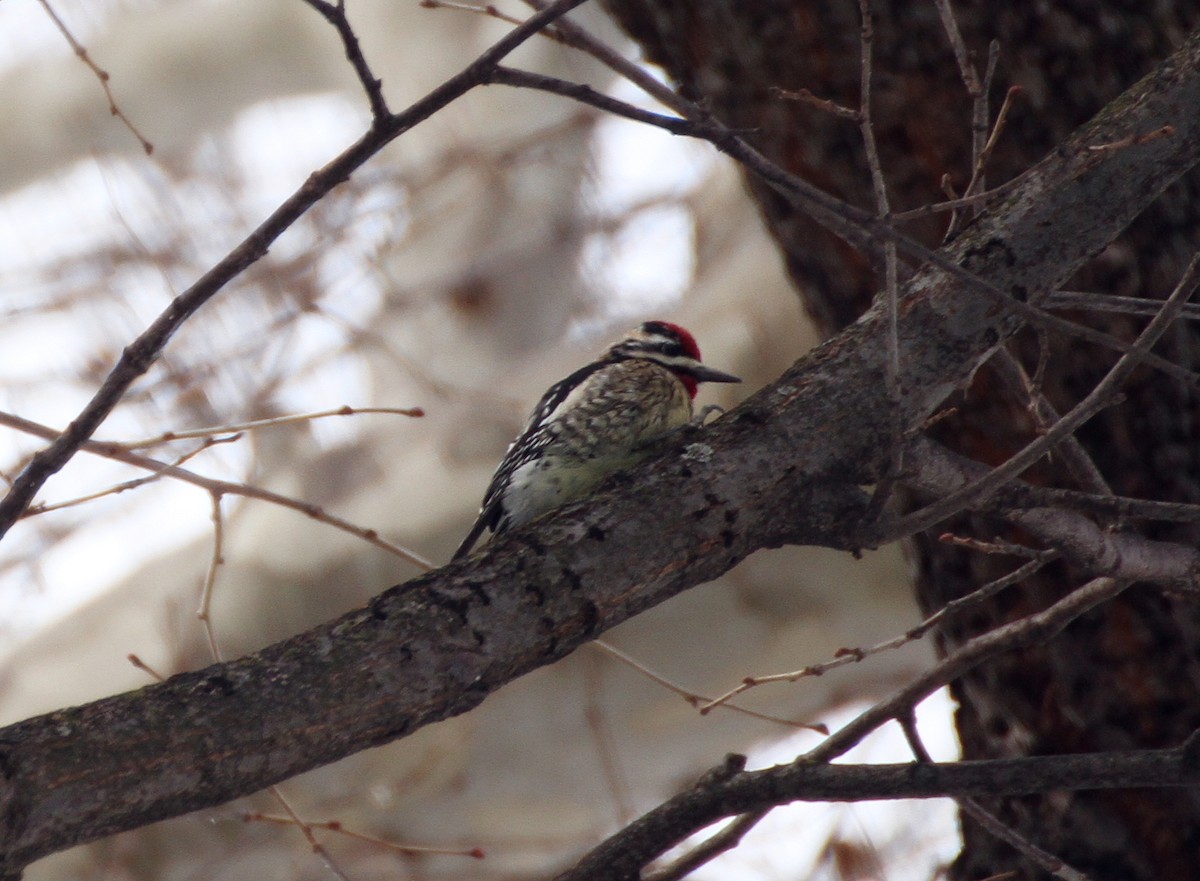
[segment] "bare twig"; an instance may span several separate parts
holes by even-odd
[[[166,677],[148,664],[136,654],[132,653],[127,655],[127,660],[137,669],[144,671],[154,679],[160,682],[165,681]]]
[[[945,32],[949,41],[963,81],[969,96],[974,99],[979,96],[983,88],[953,13],[949,0],[934,0]],[[974,156],[979,156],[986,136],[986,115],[981,126],[977,117],[973,120]]]
[[[1151,316],[1158,314],[1161,308],[1161,301],[1137,297],[1118,296],[1092,292],[1066,291],[1054,291],[1047,295],[1044,305],[1046,309],[1067,309]],[[1200,304],[1187,303],[1179,310],[1179,319],[1200,320]]]
[[[891,445],[888,468],[876,485],[866,517],[877,518],[892,491],[896,475],[903,469],[903,419],[902,404],[903,392],[900,381],[898,310],[899,291],[898,256],[895,242],[889,241],[883,245],[885,303],[888,317],[887,350],[885,377],[891,409]],[[859,0],[860,19],[860,98],[859,127],[872,184],[878,216],[881,222],[890,223],[891,208],[875,135],[871,107],[873,68],[873,23],[869,0]]]
[[[348,877],[343,872],[324,846],[317,840],[310,825],[301,819],[285,797],[279,786],[271,786],[268,791],[289,817],[292,825],[299,829],[309,844],[313,852],[318,855],[333,875],[340,881],[349,881]]]
[[[601,698],[603,679],[603,658],[590,653],[585,659],[584,688],[584,714],[615,809],[615,820],[623,825],[634,817],[633,802],[628,784],[621,769],[614,740],[608,724]]]
[[[862,119],[862,111],[847,107],[831,100],[818,97],[807,89],[800,89],[794,91],[775,86],[770,89],[771,94],[786,100],[807,104],[836,117],[860,123]]]
[[[342,822],[334,820],[318,821],[304,821],[308,828],[333,832],[343,836],[375,845],[400,854],[416,856],[434,855],[461,856],[477,859],[486,858],[482,848],[449,848],[401,844],[346,828]],[[284,817],[254,812],[248,812],[242,815],[245,822],[259,822],[286,825],[295,825],[295,820],[291,817]]]
[[[1035,327],[1058,331],[1072,337],[1094,343],[1125,354],[1135,351],[1133,344],[1126,343],[1110,335],[1076,323],[1063,320],[1047,313],[1040,309],[1014,300],[1006,308],[1028,321]],[[1143,352],[1140,357],[1145,364],[1159,370],[1193,389],[1200,389],[1200,375],[1151,352]],[[978,291],[988,296],[994,296],[994,292],[979,286]]]
[[[88,503],[97,499],[126,492],[160,480],[164,475],[162,470],[147,476],[122,482],[91,493],[54,503],[41,503],[31,506],[25,513],[24,518],[45,514]],[[177,457],[170,465],[177,467],[215,445],[231,442],[238,438],[234,437],[216,439],[210,438],[195,448]]]
[[[95,63],[91,58],[87,50],[74,36],[47,0],[38,0],[41,5],[55,26],[67,41],[75,55],[93,72],[103,89],[109,104],[109,110],[112,116],[117,117],[139,142],[146,155],[151,155],[154,150],[153,144],[146,138],[120,108],[117,103],[110,84],[111,75]]]
[[[1027,379],[1024,384],[1029,389],[1031,396],[1043,397],[1042,392],[1045,376],[1051,359],[1051,347],[1049,335],[1044,328],[1036,327],[1034,331],[1038,342],[1038,351],[1037,362],[1033,376]]]
[[[919,638],[948,618],[981,604],[1005,589],[1015,585],[1031,577],[1034,573],[1062,555],[1056,550],[1040,551],[1024,564],[1011,572],[977,588],[971,592],[946,603],[942,608],[908,631],[905,635],[911,639]]]
[[[1059,858],[1041,848],[981,806],[975,799],[963,795],[954,799],[962,811],[970,816],[983,828],[995,837],[1007,843],[1039,867],[1063,881],[1090,881],[1087,877],[1071,867]],[[932,759],[921,738],[913,713],[909,712],[898,720],[907,741],[918,763],[932,765]]]
[[[387,144],[477,86],[485,84],[501,60],[548,25],[586,0],[558,0],[507,34],[458,73],[404,111],[374,120],[371,130],[312,176],[248,236],[180,295],[123,352],[115,366],[88,403],[51,445],[34,455],[12,485],[0,505],[0,538],[7,533],[49,477],[60,470],[110,413],[134,381],[150,368],[171,338],[192,315],[249,266],[261,259],[275,240],[303,214]]]
[[[1035,559],[1048,552],[1021,545],[997,540],[986,541],[970,536],[962,536],[951,533],[944,533],[937,538],[942,543],[970,549],[985,554],[1015,556],[1031,559]]]
[[[1188,503],[1155,501],[1121,496],[1093,494],[1074,490],[1025,486],[1010,494],[1007,489],[1001,493],[1007,503],[1019,507],[1064,508],[1126,519],[1140,519],[1182,523],[1200,523],[1200,505]]]
[[[1173,136],[1175,132],[1175,128],[1169,124],[1146,133],[1136,133],[1120,139],[1104,144],[1088,146],[1088,151],[1095,153],[1105,153],[1129,148],[1135,146],[1139,146],[1159,138]]]
[[[956,799],[961,809],[993,836],[1005,842],[1049,874],[1064,881],[1089,881],[1089,876],[1072,867],[1060,858],[1038,846],[987,810],[975,799],[963,796]]]
[[[961,79],[972,102],[971,137],[972,176],[963,196],[971,196],[975,187],[982,187],[981,172],[981,160],[987,135],[988,103],[987,88],[980,80],[953,13],[949,0],[935,0],[936,7],[959,69]],[[961,229],[965,214],[955,209],[945,234],[945,241],[952,241]]]
[[[218,495],[235,495],[253,498],[293,510],[355,536],[408,562],[425,571],[433,568],[433,564],[414,551],[383,539],[375,529],[355,525],[324,510],[319,506],[247,484],[205,477],[189,470],[176,466],[99,441],[84,441],[80,446],[85,451],[191,484]],[[56,430],[12,414],[0,412],[0,424],[52,441],[61,435]]]
[[[1130,351],[1124,354],[1089,394],[1042,435],[979,481],[913,513],[897,519],[887,531],[894,538],[913,534],[929,527],[987,496],[1005,483],[1017,477],[1056,445],[1099,411],[1110,405],[1121,384],[1142,360],[1144,355],[1173,322],[1182,303],[1191,295],[1200,279],[1200,254],[1192,259],[1172,294],[1163,304],[1159,313],[1140,334]]]
[[[885,652],[894,650],[919,639],[947,618],[979,604],[1006,588],[1026,579],[1059,555],[1058,551],[1041,551],[1016,570],[977,589],[971,593],[950,602],[905,633],[868,647],[839,650],[833,659],[803,667],[791,672],[758,676],[747,676],[738,685],[701,707],[701,712],[706,713],[717,707],[722,706],[738,695],[758,686],[774,683],[791,683],[807,677],[820,676],[837,668],[861,662],[867,658]]]
[[[382,90],[382,81],[374,75],[362,51],[357,34],[348,19],[344,0],[329,2],[325,0],[301,0],[324,18],[336,30],[343,45],[345,54],[366,94],[369,102],[372,118],[375,125],[384,125],[391,114]]]
[[[1132,351],[1131,345],[1104,332],[1054,316],[1035,305],[1015,298],[962,266],[940,251],[933,251],[868,212],[837,199],[773,163],[732,130],[725,128],[697,107],[676,96],[671,106],[684,108],[683,119],[651,113],[600,94],[587,88],[552,77],[512,71],[501,74],[508,85],[532,88],[572,98],[672,132],[700,137],[732,157],[794,206],[858,249],[893,241],[899,251],[911,259],[931,265],[1024,321],[1123,353]],[[1192,388],[1200,390],[1200,375],[1151,352],[1142,352],[1141,360]],[[689,127],[690,120],[700,120]]]
[[[602,639],[594,639],[591,644],[602,651],[654,682],[670,691],[679,695],[692,707],[699,708],[716,703],[712,699],[688,690],[651,669],[624,652]],[[805,729],[828,735],[828,727],[820,723],[803,723],[761,713],[724,701],[720,705],[730,710],[754,718],[783,725],[795,729]]]
[[[892,215],[893,221],[898,223],[923,219],[937,213],[951,212],[970,207],[982,206],[1011,192],[1024,183],[1028,171],[991,189],[968,196],[958,196],[951,190],[946,201],[928,204],[907,211],[897,212]],[[943,181],[948,189],[949,179],[947,175]]]
[[[720,130],[707,123],[663,114],[643,109],[601,93],[589,86],[564,80],[560,78],[498,65],[490,80],[496,84],[543,91],[562,96],[624,118],[655,126],[676,135],[688,135],[705,139],[714,135]]]
[[[261,428],[292,424],[323,418],[373,413],[402,415],[412,417],[421,417],[425,415],[422,408],[352,407],[345,405],[338,408],[301,414],[293,414],[226,425],[195,429],[168,431],[154,437],[130,441],[101,441],[113,447],[132,450],[155,446],[183,439],[209,439],[217,435],[228,435]]]
[[[555,22],[553,27],[558,39],[564,43],[585,52],[634,85],[664,106],[687,118],[705,118],[693,115],[699,110],[670,87],[654,77],[646,70],[566,17],[562,17]],[[525,0],[526,4],[540,12],[549,6],[548,0]]]
[[[738,816],[720,830],[669,865],[657,870],[643,873],[642,881],[679,881],[720,855],[736,847],[744,837],[751,830],[768,815],[769,810],[758,810]]]
[[[1070,509],[1069,502],[1078,501],[1077,507],[1091,506],[1098,512],[1123,512],[1137,501],[1084,494],[1073,491],[1049,490],[1013,482],[998,491],[978,508],[1018,526],[1049,547],[1054,548],[1084,572],[1095,575],[1108,575],[1131,581],[1152,581],[1194,591],[1200,582],[1200,550],[1192,546],[1148,539],[1134,532],[1116,531],[1101,526],[1091,517]],[[927,438],[914,438],[909,472],[905,477],[906,484],[937,499],[977,482],[991,473],[990,467],[953,452]],[[1187,506],[1188,510],[1164,503],[1150,503],[1140,514],[1157,509],[1164,519],[1194,523],[1200,506]]]
[[[1037,386],[1014,356],[1006,349],[999,349],[989,363],[1001,379],[1013,391],[1025,400],[1029,411],[1042,434],[1062,417],[1045,396],[1039,391]],[[1056,451],[1063,459],[1072,476],[1085,491],[1100,494],[1111,494],[1112,490],[1092,458],[1074,435],[1068,435]]]
[[[1097,578],[1040,612],[999,627],[966,642],[933,668],[867,710],[801,758],[807,762],[828,762],[842,755],[873,730],[904,713],[935,691],[995,656],[1007,651],[1045,642],[1082,614],[1121,593],[1131,582],[1110,578]]]
[[[1123,753],[1041,756],[1012,759],[931,763],[915,769],[913,763],[857,766],[803,760],[758,771],[742,771],[731,757],[692,786],[651,811],[592,850],[572,868],[558,876],[557,881],[612,881],[635,878],[644,866],[697,831],[721,819],[793,801],[844,801],[874,798],[944,797],[1023,794],[1035,791],[1134,788],[1153,780],[1155,786],[1188,786],[1200,778],[1195,759],[1200,746],[1195,735],[1180,747]]]
[[[218,645],[211,617],[211,604],[218,571],[224,560],[223,554],[224,538],[224,521],[221,509],[222,494],[213,490],[210,494],[211,502],[211,518],[213,525],[213,547],[202,588],[201,597],[195,617],[202,622],[214,662],[221,662],[223,658]]]
[[[1012,86],[1007,90],[999,111],[986,142],[975,163],[972,179],[964,193],[965,197],[969,198],[975,195],[986,186],[986,167],[1004,129],[1014,99],[1021,94],[1023,90],[1020,86]],[[989,66],[989,77],[994,63],[990,61]]]
[[[514,25],[520,24],[522,20],[515,16],[507,14],[492,4],[481,5],[469,2],[453,2],[453,0],[419,0],[419,4],[422,8],[435,9],[442,9],[469,13],[499,20]],[[542,35],[549,38],[561,40],[555,32],[554,27],[543,30]]]

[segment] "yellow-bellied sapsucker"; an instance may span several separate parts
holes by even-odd
[[[586,495],[608,475],[636,463],[648,453],[654,439],[692,420],[694,395],[700,382],[740,382],[739,378],[704,366],[694,336],[678,325],[660,321],[645,322],[595,360],[552,386],[539,401],[521,435],[512,443],[496,471],[484,497],[478,519],[454,555],[456,559],[467,554],[486,528],[498,533],[527,522],[556,507]]]

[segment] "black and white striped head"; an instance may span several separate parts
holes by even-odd
[[[707,367],[702,364],[700,350],[693,336],[681,326],[663,321],[648,321],[639,326],[625,338],[611,347],[607,354],[611,359],[643,359],[652,361],[673,372],[686,387],[690,395],[694,398],[699,382],[721,382],[732,383],[741,382],[740,378]]]

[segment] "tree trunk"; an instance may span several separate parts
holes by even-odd
[[[741,130],[771,159],[856,205],[875,205],[856,123],[777,94],[804,89],[853,109],[859,105],[860,33],[857,4],[772,0],[610,0],[609,6],[655,62],[723,122]],[[1199,615],[1194,605],[1139,588],[1085,617],[1045,647],[1006,656],[959,681],[954,688],[964,758],[985,758],[1158,747],[1177,745],[1200,724]],[[1023,88],[986,171],[992,186],[1016,176],[1179,45],[1200,17],[1197,2],[1008,4],[961,0],[953,9],[981,78],[992,39],[1000,46],[988,123],[1009,85]],[[935,4],[872,0],[875,21],[873,121],[894,212],[941,200],[944,173],[961,192],[971,173],[971,104]],[[1159,789],[1000,799],[988,806],[1030,839],[1096,880],[1192,879],[1200,852],[1200,801]],[[1116,494],[1200,503],[1196,402],[1191,391],[1159,372],[1142,370],[1125,388],[1126,400],[1092,420],[1078,435]],[[878,286],[871,259],[825,233],[754,179],[749,181],[807,307],[827,334],[842,328],[864,312]],[[1073,281],[1072,289],[1164,299],[1196,246],[1198,182],[1194,174],[1175,187]],[[993,374],[982,370],[954,417],[937,426],[938,438],[979,461],[997,464],[1032,438],[1031,419]],[[928,610],[968,593],[1014,564],[935,541],[942,531],[990,538],[999,528],[978,518],[944,524],[917,541],[918,600]],[[1112,353],[1064,336],[1041,340],[1030,332],[1015,347],[1031,374],[1045,350],[1043,391],[1061,411],[1081,399],[1115,360]],[[1078,583],[1069,570],[1053,567],[945,627],[938,635],[941,650],[953,649],[971,636],[1044,607]],[[1044,876],[1015,852],[964,818],[964,849],[953,872],[963,880],[1015,870],[1022,879]],[[1159,353],[1190,369],[1200,360],[1199,331],[1182,323],[1160,343]],[[1071,317],[1131,340],[1143,320],[1082,312]],[[907,231],[933,246],[947,227],[943,214],[907,226]],[[1200,537],[1191,526],[1147,526],[1149,536],[1195,545]],[[1026,478],[1058,486],[1075,486],[1056,458]]]

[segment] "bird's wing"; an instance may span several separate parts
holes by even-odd
[[[585,365],[553,385],[547,390],[533,410],[521,434],[511,444],[496,470],[484,496],[479,515],[468,534],[454,555],[454,560],[468,553],[485,529],[501,533],[506,526],[502,504],[502,493],[516,468],[529,459],[539,445],[546,442],[547,438],[539,434],[544,425],[552,419],[554,412],[571,393],[592,374],[611,363],[615,359],[601,359]]]

